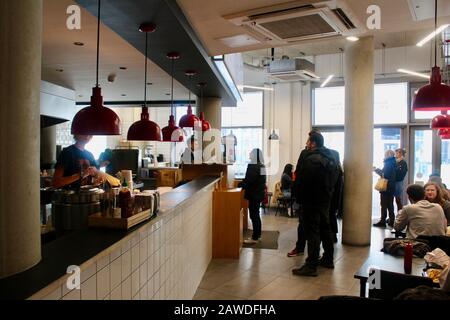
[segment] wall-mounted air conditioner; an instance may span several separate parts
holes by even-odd
[[[355,35],[363,32],[364,27],[359,22],[349,8],[344,0],[335,0],[306,5],[304,1],[296,1],[274,6],[261,8],[226,16],[224,18],[236,25],[243,27],[247,33],[261,41],[270,43],[274,45],[279,44],[288,44],[308,40],[339,36],[344,36]]]

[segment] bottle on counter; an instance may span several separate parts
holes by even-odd
[[[411,242],[408,242],[406,245],[405,249],[404,258],[404,270],[406,274],[411,274],[412,270],[412,266],[413,248]]]
[[[119,201],[119,205],[121,209],[121,218],[128,218],[132,216],[132,210],[130,210],[131,196],[131,192],[128,187],[126,180],[125,179],[122,185],[122,188],[119,193],[118,199]]]

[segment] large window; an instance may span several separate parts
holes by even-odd
[[[263,92],[244,93],[243,102],[239,103],[237,107],[230,108],[226,107],[222,108],[222,137],[232,134],[236,137],[236,151],[235,149],[236,160],[234,166],[235,175],[238,177],[244,177],[249,159],[249,153],[254,148],[260,148],[262,151],[263,143]]]
[[[262,127],[263,119],[263,92],[253,92],[251,93],[245,93],[243,96],[243,101],[238,103],[237,107],[229,107],[222,108],[222,128],[239,127]]]
[[[391,124],[407,124],[408,100],[408,87],[407,83],[390,83],[388,84],[377,84],[374,88],[374,124],[378,125]],[[313,93],[314,105],[314,120],[313,122],[315,126],[340,125],[344,125],[345,117],[345,87],[338,87],[316,88]]]

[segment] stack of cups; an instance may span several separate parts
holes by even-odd
[[[132,193],[134,189],[132,175],[132,171],[130,170],[123,170],[121,171],[122,177],[127,183],[128,187]]]

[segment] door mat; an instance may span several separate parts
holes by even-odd
[[[270,249],[277,250],[278,248],[278,240],[280,232],[278,231],[262,231],[261,240],[262,241],[255,244],[243,244],[243,247],[247,248],[266,249]],[[251,229],[247,229],[249,230],[244,231],[244,239],[251,238],[253,232]]]

